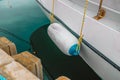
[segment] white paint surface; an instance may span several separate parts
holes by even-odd
[[[84,32],[83,30],[84,35],[84,39],[88,42],[94,47],[104,54],[107,57],[119,66],[120,66],[120,33],[119,29],[120,21],[120,14],[107,10],[107,12],[106,17],[99,21],[94,20],[91,15],[93,15],[92,14],[87,13],[87,15],[85,23]],[[81,55],[82,57],[96,73],[104,80],[120,80],[120,72],[100,57],[99,56],[84,45],[82,51]],[[66,25],[78,34],[80,33],[80,30],[83,13],[82,8],[78,8],[80,9],[79,11],[77,7],[76,9],[73,4],[72,4],[67,0],[55,0],[55,15],[63,21]],[[51,5],[49,7],[43,4],[50,12],[51,10]],[[52,4],[48,2],[52,2],[52,0],[47,0],[46,4]],[[93,13],[94,15],[94,11],[97,11],[95,10],[93,10]],[[92,7],[92,8],[97,9],[97,8]],[[45,0],[41,0],[43,1]]]

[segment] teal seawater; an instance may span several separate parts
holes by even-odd
[[[4,36],[6,37],[15,43],[17,48],[18,53],[23,51],[27,51],[25,50],[32,51],[28,49],[32,48],[30,47],[32,46],[28,43],[30,42],[29,39],[32,33],[40,27],[45,24],[48,24],[49,22],[48,18],[46,17],[35,0],[0,0],[0,36]],[[49,80],[48,78],[48,74],[47,76],[45,72],[44,75],[44,80]]]
[[[50,22],[49,21],[48,19],[41,10],[39,6],[35,0],[0,0],[0,36],[5,36],[16,44],[17,48],[17,51],[20,52],[27,50],[31,47],[29,43],[29,39],[32,33],[41,26]]]

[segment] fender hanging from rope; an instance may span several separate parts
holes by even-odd
[[[80,38],[78,39],[71,33],[61,25],[57,23],[54,23],[53,22],[54,20],[54,0],[53,0],[52,9],[52,13],[50,19],[51,19],[51,23],[53,23],[53,24],[51,24],[48,28],[48,34],[51,39],[62,52],[67,55],[71,56],[75,56],[80,54],[80,47],[82,42],[82,38],[83,38],[82,32],[84,25],[86,12],[88,4],[88,0],[86,0],[85,8],[84,9],[84,13],[83,17],[81,30],[80,33]]]
[[[48,27],[48,34],[51,39],[61,51],[65,54],[70,56],[74,56],[79,54],[79,49],[77,52],[76,49],[78,41],[78,39],[71,33],[61,25],[57,23],[54,23],[52,24]]]
[[[78,55],[79,53],[79,52],[77,49],[76,51],[77,43],[78,42],[76,37],[74,36],[67,30],[61,25],[57,23],[54,23],[53,24],[54,20],[54,12],[55,0],[53,0],[52,3],[52,13],[50,15],[50,20],[52,24],[48,27],[48,34],[49,36],[56,45],[64,54],[69,55]]]

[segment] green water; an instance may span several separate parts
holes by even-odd
[[[29,40],[30,37],[32,33],[33,32],[42,25],[49,23],[49,21],[45,15],[43,13],[39,7],[36,1],[34,0],[0,0],[0,36],[5,36],[15,43],[17,47],[18,52],[22,52],[22,51],[30,49]]]
[[[36,1],[34,0],[0,0],[0,36],[4,36],[6,37],[15,43],[17,48],[18,53],[24,51],[29,50],[27,51],[31,51],[31,47],[29,39],[32,33],[37,29],[43,25],[49,23],[49,21],[45,15],[43,13],[39,7]],[[47,76],[44,72],[44,80],[51,80],[49,79],[48,78],[48,74]]]

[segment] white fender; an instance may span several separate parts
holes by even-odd
[[[76,50],[77,45],[78,41],[78,39],[66,29],[61,25],[57,23],[55,23],[51,24],[48,28],[48,34],[49,36],[56,45],[64,54],[69,55],[79,55],[79,50]]]

